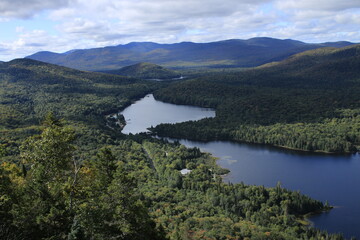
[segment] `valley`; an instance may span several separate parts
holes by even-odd
[[[285,60],[269,63],[270,59],[249,63],[246,70],[237,62],[234,68],[201,68],[184,69],[180,63],[176,72],[151,64],[140,64],[125,68],[127,77],[119,75],[125,69],[105,73],[82,71],[29,59],[19,59],[0,63],[0,120],[1,192],[2,198],[0,215],[2,234],[9,239],[64,239],[71,235],[97,239],[115,238],[126,239],[341,239],[358,236],[358,227],[353,220],[358,212],[355,202],[359,195],[356,190],[360,140],[359,89],[360,52],[358,44],[341,48],[323,48],[302,52],[287,58],[283,55]],[[141,127],[132,133],[125,124],[124,132],[109,125],[105,116],[117,113],[122,114],[129,127],[137,120],[148,120],[152,117],[168,116],[170,120],[159,120]],[[316,228],[307,225],[306,214],[328,212],[312,218]],[[128,110],[145,101],[134,116],[127,117]],[[175,73],[188,76],[184,79],[167,81],[167,77]],[[151,135],[180,139],[174,143],[152,138]],[[304,153],[267,147],[272,145],[308,152]],[[165,76],[164,81],[149,81],[147,76]],[[187,176],[180,173],[184,168],[192,171]],[[100,64],[94,70],[110,70]],[[326,152],[334,155],[323,155],[313,152]],[[256,44],[265,39],[254,39]],[[143,132],[148,127],[152,134]],[[343,208],[333,209],[338,203]],[[350,220],[340,218],[350,215]],[[247,145],[243,142],[259,144]],[[175,106],[169,103],[188,106]],[[352,191],[341,192],[346,188]]]
[[[0,166],[0,240],[355,240],[360,238],[360,0],[310,0],[108,0],[0,0]]]

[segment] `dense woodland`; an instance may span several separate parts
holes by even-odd
[[[300,194],[283,189],[279,184],[274,188],[266,188],[259,186],[236,185],[223,183],[220,174],[224,173],[209,154],[201,153],[198,148],[188,149],[178,144],[165,143],[158,140],[120,140],[111,145],[103,145],[94,156],[83,159],[76,157],[76,151],[80,151],[73,143],[75,135],[73,130],[49,114],[44,121],[40,135],[29,137],[20,148],[20,164],[4,161],[0,164],[1,178],[0,184],[1,198],[1,221],[0,232],[2,239],[186,239],[320,239],[342,239],[341,236],[327,234],[308,227],[302,218],[305,213],[327,210],[328,206]],[[186,167],[192,170],[190,174],[183,176],[179,171]]]
[[[78,71],[30,60],[16,60],[0,64],[0,127],[0,238],[9,240],[54,239],[214,239],[344,239],[339,235],[330,235],[308,226],[303,216],[308,213],[328,210],[329,206],[299,193],[286,190],[279,184],[274,188],[223,183],[220,176],[228,171],[218,167],[214,158],[196,148],[188,149],[181,145],[153,139],[145,135],[126,136],[106,126],[106,115],[120,110],[138,98],[156,89],[163,87],[162,83],[149,82],[111,75]],[[184,167],[192,171],[187,176],[180,173]]]
[[[339,152],[352,152],[359,148],[360,129],[359,124],[360,94],[360,45],[339,49],[329,48],[314,50],[298,54],[282,62],[270,64],[253,69],[230,73],[214,72],[207,76],[180,82],[158,90],[153,96],[158,99],[174,103],[196,105],[204,107],[211,107],[216,109],[216,118],[203,120],[198,122],[181,123],[174,126],[166,125],[161,125],[152,130],[155,134],[176,137],[180,137],[201,140],[223,139],[270,144],[310,151]]]
[[[84,143],[91,141],[96,142],[105,138],[103,132],[108,130],[104,115],[115,112],[131,104],[131,101],[139,98],[158,87],[154,83],[113,75],[87,72],[83,72],[27,59],[20,59],[0,64],[0,144],[6,144],[7,151],[14,154],[18,152],[18,147],[26,137],[39,132],[39,124],[48,112],[53,112],[58,116],[67,120],[80,132],[80,139],[84,139]],[[87,145],[82,146],[85,150]]]
[[[114,70],[102,71],[106,73],[114,74],[142,79],[154,79],[158,80],[163,79],[167,80],[181,77],[180,73],[170,69],[168,69],[158,65],[150,63],[146,63],[142,62],[144,63],[140,63],[133,65],[124,67],[120,69]]]

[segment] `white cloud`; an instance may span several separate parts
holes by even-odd
[[[28,18],[41,11],[49,9],[55,9],[60,7],[64,7],[70,4],[71,0],[0,0],[0,16],[4,17],[17,18]]]
[[[231,35],[239,34],[239,29],[246,29],[268,23],[271,17],[256,12],[257,8],[262,4],[270,2],[270,0],[230,0],[226,1],[220,0],[200,0],[196,1],[190,0],[179,1],[165,0],[158,0],[116,1],[104,0],[100,1],[88,0],[80,0],[77,4],[77,11],[69,7],[51,12],[51,19],[64,22],[57,29],[72,37],[85,37],[97,42],[112,41],[118,40],[117,43],[123,43],[127,41],[140,41],[149,40],[161,42],[172,40],[173,41],[180,41],[192,39],[191,31],[200,29],[204,33],[211,35],[223,35],[221,39],[226,38],[225,30],[232,31]],[[205,34],[195,34],[196,38],[200,40],[200,36],[210,40]],[[92,17],[96,14],[96,18]]]
[[[289,0],[283,1],[279,0],[275,0],[275,5],[278,10],[282,12],[283,16],[286,16],[286,26],[275,30],[274,34],[277,36],[288,36],[288,37],[310,42],[338,41],[345,40],[357,42],[360,41],[359,21],[360,11],[360,0],[348,0],[344,1],[334,0]]]
[[[357,13],[350,13],[348,12],[344,13],[344,12],[336,14],[334,19],[337,23],[342,24],[356,24],[358,29],[359,29],[360,23],[360,11]]]
[[[0,24],[6,24],[9,18],[24,18],[33,16],[44,10],[48,10],[44,21],[50,21],[56,23],[52,32],[41,31],[34,31],[27,26],[19,28],[15,31],[17,35],[16,40],[0,43],[0,59],[7,58],[2,55],[5,49],[19,56],[25,56],[40,50],[46,50],[62,52],[75,48],[85,48],[100,47],[127,43],[133,41],[151,41],[163,43],[186,41],[204,42],[235,38],[243,39],[260,36],[266,36],[278,38],[289,38],[312,42],[347,40],[359,42],[360,38],[359,26],[360,22],[360,0],[268,0],[185,0],[179,1],[167,0],[13,0],[0,0]],[[41,30],[41,26],[35,26]]]
[[[318,10],[339,11],[355,8],[360,8],[360,1],[358,0],[315,0],[317,1],[311,0],[278,0],[277,5],[281,8],[287,9],[308,10]]]
[[[49,51],[62,52],[64,49],[67,50],[80,47],[81,41],[74,42],[73,44],[66,39],[56,36],[50,35],[46,32],[42,30],[34,30],[32,31],[25,31],[21,32],[17,39],[17,40],[9,42],[0,42],[0,52],[1,60],[10,60],[16,58],[21,58],[34,53],[38,51]]]

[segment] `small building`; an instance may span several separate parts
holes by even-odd
[[[185,168],[186,169],[183,169],[179,172],[183,175],[186,175],[190,173],[192,171],[190,170]]]

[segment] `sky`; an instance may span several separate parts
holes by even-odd
[[[230,39],[248,39],[254,37],[270,37],[282,39],[292,39],[314,43],[332,41],[343,41],[360,42],[360,0],[0,0],[0,60],[5,61],[27,56],[39,51],[65,52],[70,50],[118,45],[136,41],[140,42],[149,41],[161,43],[173,43],[185,41],[200,42],[209,42]]]

